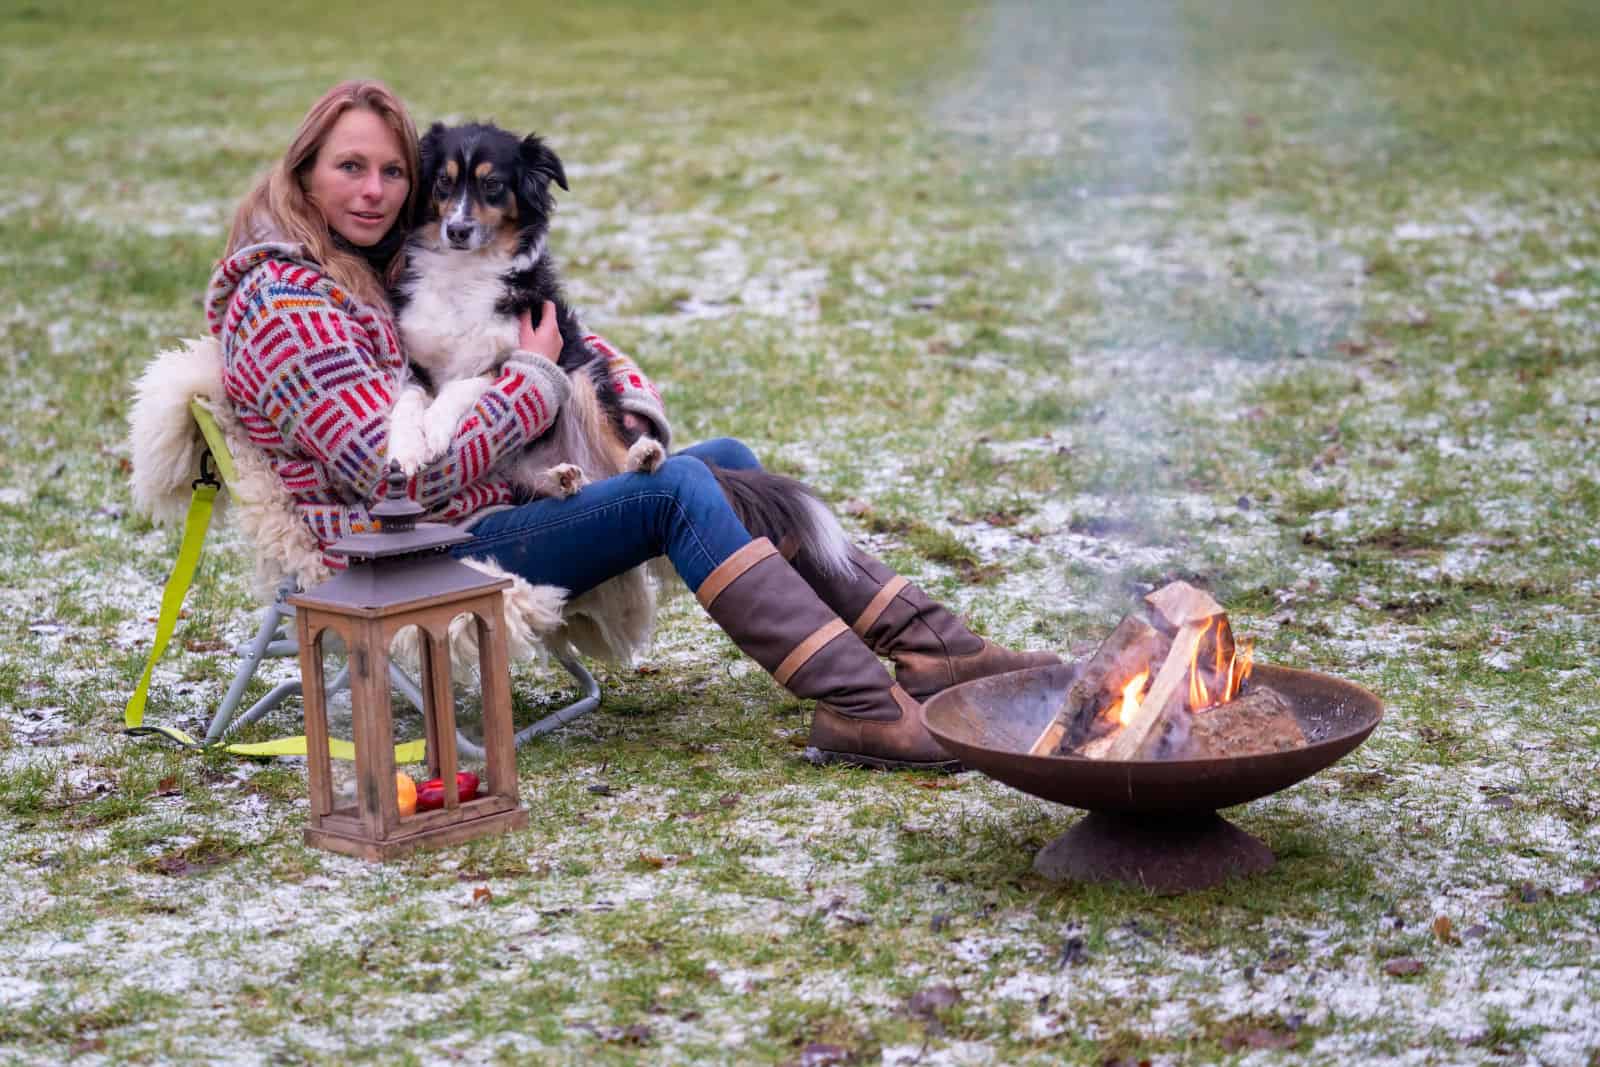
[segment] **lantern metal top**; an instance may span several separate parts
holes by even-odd
[[[447,524],[415,522],[422,509],[405,495],[406,478],[397,464],[392,464],[386,478],[386,497],[370,511],[379,522],[379,532],[348,535],[328,547],[327,552],[345,557],[351,566],[318,586],[289,598],[289,604],[349,615],[386,616],[511,586],[510,579],[492,577],[445,554],[449,547],[471,540],[471,535]]]
[[[379,532],[350,534],[327,547],[326,552],[346,557],[352,564],[361,562],[441,551],[451,546],[470,540],[470,535],[448,524],[416,522],[417,517],[424,513],[423,508],[405,494],[406,477],[397,462],[391,462],[386,478],[386,496],[370,510],[379,525]]]

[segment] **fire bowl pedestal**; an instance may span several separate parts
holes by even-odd
[[[1313,672],[1257,665],[1251,681],[1279,691],[1289,702],[1308,743],[1291,751],[1228,758],[1155,761],[1093,760],[1075,756],[1032,756],[1026,751],[1054,716],[1078,670],[1075,664],[1061,664],[980,679],[944,690],[925,705],[926,724],[937,741],[965,764],[1025,793],[1088,811],[1089,815],[1038,853],[1033,866],[1041,876],[1058,881],[1121,882],[1168,894],[1210,887],[1229,878],[1268,869],[1276,860],[1267,845],[1216,814],[1217,810],[1276,793],[1330,765],[1362,743],[1383,717],[1380,699],[1360,686]]]

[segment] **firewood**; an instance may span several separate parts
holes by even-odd
[[[1306,739],[1288,700],[1271,688],[1257,687],[1237,699],[1196,713],[1191,717],[1187,742],[1174,755],[1178,758],[1224,758],[1284,751],[1305,746]]]
[[[1104,758],[1118,760],[1135,759],[1146,739],[1172,704],[1180,710],[1187,700],[1191,664],[1198,642],[1210,625],[1210,617],[1203,617],[1195,621],[1187,621],[1178,630],[1166,659],[1131,719],[1126,720],[1116,740],[1106,752]]]
[[[1029,755],[1046,755],[1075,748],[1086,741],[1095,716],[1104,702],[1116,697],[1116,688],[1163,656],[1168,641],[1160,632],[1136,615],[1130,615],[1121,620],[1086,663],[1066,693],[1062,706],[1029,750]]]
[[[1198,621],[1225,613],[1223,607],[1204,591],[1180,580],[1172,582],[1146,596],[1145,600],[1152,608],[1156,625],[1171,633],[1188,623]]]

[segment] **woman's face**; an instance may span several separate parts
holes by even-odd
[[[330,129],[305,177],[305,192],[325,218],[328,226],[356,246],[365,247],[378,243],[395,222],[411,187],[401,142],[377,113],[357,107],[345,111]]]

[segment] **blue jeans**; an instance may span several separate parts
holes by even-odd
[[[541,499],[487,515],[472,528],[473,539],[453,549],[454,556],[488,557],[531,583],[564,587],[572,598],[654,557],[666,554],[687,586],[694,591],[719,564],[751,541],[751,536],[732,510],[706,464],[738,469],[760,466],[754,454],[738,440],[722,438],[695,445],[671,456],[652,474],[622,474],[587,485],[569,499]]]

